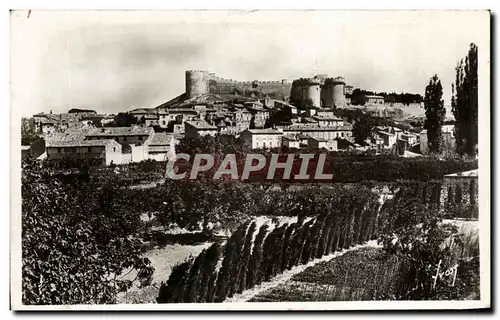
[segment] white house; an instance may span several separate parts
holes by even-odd
[[[249,148],[254,149],[273,148],[277,148],[281,146],[282,140],[283,132],[277,130],[271,129],[248,129],[239,134],[243,141],[243,145]]]

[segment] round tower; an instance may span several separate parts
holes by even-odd
[[[302,79],[295,80],[292,85],[292,95],[294,100],[306,106],[320,107],[321,101],[321,79],[315,78],[300,78]]]
[[[345,80],[343,77],[337,77],[335,78],[330,78],[326,79],[323,89],[324,93],[323,94],[324,106],[329,108],[335,106],[339,107],[345,105],[345,96],[344,92]]]
[[[209,74],[207,71],[197,70],[189,70],[185,72],[186,90],[186,95],[188,99],[191,98],[196,97],[209,92]]]

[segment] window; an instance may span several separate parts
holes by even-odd
[[[116,151],[116,147],[113,147],[113,152],[115,152]]]
[[[88,147],[87,150],[88,153],[91,153],[92,152],[92,148],[90,147]]]
[[[127,141],[127,137],[126,136],[122,138],[124,139],[122,140]]]
[[[58,153],[62,153],[62,148],[58,148],[57,151]]]

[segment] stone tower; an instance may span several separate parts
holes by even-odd
[[[323,88],[322,96],[324,105],[323,106],[327,108],[336,107],[334,106],[340,107],[345,106],[345,95],[344,93],[345,79],[341,77],[334,78],[327,78],[324,83]]]
[[[185,72],[186,90],[186,95],[188,99],[202,95],[209,92],[209,80],[210,76],[208,71],[198,70],[189,70]]]
[[[321,79],[317,78],[300,78],[302,79],[295,80],[292,85],[292,99],[297,102],[301,102],[305,104],[308,102],[312,103],[312,106],[317,107],[321,107]]]

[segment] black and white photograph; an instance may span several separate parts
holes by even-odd
[[[10,117],[11,121],[10,304],[12,310],[365,310],[478,309],[491,308],[490,105],[490,10],[35,10],[10,10]]]

